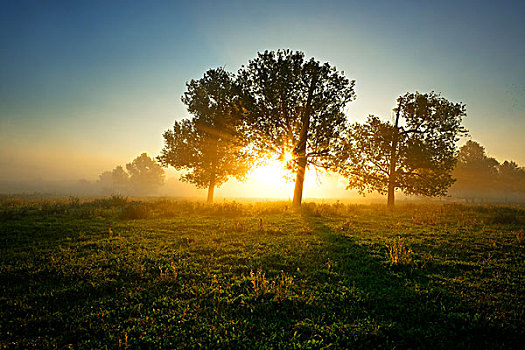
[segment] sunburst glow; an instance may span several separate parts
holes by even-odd
[[[283,155],[284,160],[285,162],[289,162],[293,160],[293,156],[294,157],[292,152],[290,151],[285,151]]]
[[[290,187],[293,184],[284,177],[288,174],[285,168],[285,163],[280,161],[272,161],[265,165],[257,168],[254,170],[251,176],[258,184],[266,186]]]
[[[245,184],[254,197],[274,198],[292,198],[294,189],[295,179],[295,175],[291,173],[289,168],[294,157],[291,151],[286,151],[277,159],[272,159],[265,161],[263,165],[254,169],[247,179]],[[315,171],[306,171],[304,187],[305,192],[309,193],[314,189],[319,186]]]

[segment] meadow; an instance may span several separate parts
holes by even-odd
[[[167,200],[135,200],[115,196],[91,201],[76,198],[45,200],[2,197],[0,204],[0,348],[158,349],[165,348],[316,348],[473,348],[506,349],[521,348],[525,339],[525,211],[524,207],[472,206],[457,204],[401,204],[392,213],[383,205],[372,205],[304,203],[301,210],[293,210],[288,202],[245,203],[227,202],[210,205],[199,202]]]

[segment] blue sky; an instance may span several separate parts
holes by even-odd
[[[284,48],[304,51],[308,57],[330,62],[356,82],[357,99],[347,109],[350,120],[363,120],[370,112],[389,119],[396,97],[408,91],[437,91],[450,100],[466,102],[468,115],[464,122],[473,139],[485,146],[488,153],[501,161],[511,159],[525,166],[525,20],[525,3],[518,1],[447,1],[433,2],[411,1],[270,1],[260,2],[238,1],[143,1],[1,1],[0,9],[0,179],[95,179],[101,172],[130,161],[142,152],[156,156],[162,147],[162,132],[172,126],[174,120],[189,116],[179,98],[185,90],[185,81],[201,77],[207,69],[222,66],[234,72],[260,51]]]

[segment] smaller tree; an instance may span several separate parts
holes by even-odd
[[[246,151],[247,140],[241,135],[241,112],[239,90],[231,74],[219,68],[207,71],[202,79],[196,81],[192,80],[187,85],[187,91],[182,98],[193,118],[174,122],[173,130],[168,130],[163,134],[165,145],[158,159],[163,166],[172,166],[177,170],[183,170],[188,171],[181,176],[181,180],[194,184],[198,188],[208,188],[208,202],[212,202],[215,188],[220,186],[232,176],[242,180],[251,166],[251,159]]]
[[[364,124],[355,124],[350,127],[346,139],[341,143],[337,170],[349,180],[348,188],[356,188],[362,193],[375,191],[388,196],[388,207],[393,208],[396,189],[406,194],[430,196],[445,195],[447,190],[454,181],[451,175],[456,159],[458,136],[467,132],[461,125],[462,118],[466,115],[464,104],[451,102],[433,92],[425,94],[416,92],[403,95],[397,99],[397,106],[394,110],[395,116],[394,124],[381,120],[377,117],[371,115]]]
[[[450,190],[451,195],[471,201],[512,202],[523,202],[525,191],[525,169],[519,167],[517,163],[513,161],[505,161],[501,164],[494,158],[487,156],[485,148],[475,141],[469,140],[460,148],[458,156],[458,161],[453,173],[453,175],[456,181]]]
[[[468,140],[459,150],[458,159],[458,163],[456,167],[457,171],[468,171],[479,174],[478,176],[485,174],[492,177],[497,171],[497,167],[500,163],[494,158],[488,157],[485,152],[485,148],[478,143],[472,140]]]
[[[104,171],[104,172],[100,174],[97,183],[105,194],[109,194],[114,192],[114,186],[112,176],[112,172],[110,171]]]
[[[500,184],[499,189],[506,198],[519,197],[523,198],[523,196],[525,193],[525,168],[519,167],[517,163],[513,161],[505,161],[498,166],[498,179]]]
[[[468,140],[459,150],[457,158],[457,163],[453,172],[453,176],[456,180],[450,191],[452,195],[464,198],[468,200],[474,200],[494,196],[497,191],[498,175],[498,170],[499,162],[494,158],[488,157],[485,152],[485,148],[478,143],[472,140]]]
[[[111,171],[106,171],[99,175],[98,183],[102,188],[103,192],[108,193],[126,193],[129,187],[129,176],[126,172],[121,166],[117,166]]]
[[[130,178],[128,173],[121,167],[123,166],[117,166],[112,172],[112,179],[113,185],[116,190],[119,193],[125,193],[130,184],[129,182]]]
[[[135,193],[143,195],[155,193],[164,182],[164,171],[161,166],[152,159],[145,153],[143,153],[130,163],[126,164],[126,168],[129,174],[129,181],[131,188]]]

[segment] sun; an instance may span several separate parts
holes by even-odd
[[[250,193],[257,197],[266,198],[287,198],[293,195],[293,190],[294,186],[293,177],[289,167],[287,169],[287,164],[293,160],[293,154],[289,151],[285,151],[278,157],[266,156],[262,157],[260,166],[256,168],[248,175],[246,183]]]
[[[242,183],[237,184],[235,188],[236,195],[240,197],[262,198],[283,199],[293,199],[296,175],[292,172],[293,162],[295,157],[292,150],[282,150],[276,158],[275,154],[261,157],[261,165],[253,169]],[[307,169],[303,188],[304,192],[307,196],[319,191],[320,182],[315,170]]]
[[[293,199],[296,175],[291,171],[290,162],[293,162],[294,157],[292,152],[283,152],[276,158],[265,157],[261,161],[262,165],[254,169],[249,173],[244,181],[230,185],[226,184],[226,188],[234,193],[234,196],[252,198],[279,199],[289,200]],[[307,169],[303,188],[304,198],[312,196],[318,197],[322,197],[326,196],[321,187],[322,174],[321,178],[316,171],[312,169]]]
[[[294,157],[292,152],[290,151],[285,151],[283,155],[283,158],[284,162],[288,163],[288,162],[292,161]]]
[[[265,165],[255,168],[250,177],[256,182],[256,185],[271,186],[280,188],[285,187],[285,188],[289,187],[292,183],[286,179],[286,175],[289,175],[289,171],[286,170],[286,163],[282,161],[278,160],[272,160],[265,163]]]

